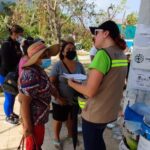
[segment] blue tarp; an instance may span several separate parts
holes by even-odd
[[[126,39],[125,40],[128,48],[133,48],[133,40],[131,38],[130,40]]]
[[[131,25],[127,25],[124,29],[121,24],[118,24],[118,26],[120,30],[120,31],[125,37],[125,39],[134,39],[136,30],[136,26]]]

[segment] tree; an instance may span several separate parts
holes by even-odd
[[[106,11],[101,9],[100,11],[99,9],[99,11],[96,16],[97,16],[96,19],[97,17],[96,21],[100,23],[107,20],[113,20],[116,16],[118,14],[123,11],[124,11],[126,3],[127,3],[127,0],[120,0],[118,4],[117,5],[112,3],[110,5],[107,9]]]
[[[30,2],[30,8],[28,2],[27,4],[27,0],[19,0],[16,7],[14,9],[13,13],[12,22],[19,23],[20,25],[20,23],[27,28],[30,26],[30,31],[33,27],[33,26],[37,27],[39,36],[45,39],[50,42],[57,41],[61,42],[60,41],[61,38],[63,33],[62,32],[65,26],[66,28],[69,23],[71,27],[76,25],[81,28],[82,25],[84,31],[86,31],[86,24],[88,19],[91,19],[94,9],[94,5],[92,2],[91,4],[87,3],[87,0],[75,0],[77,1],[71,0],[32,0],[32,2]],[[69,31],[73,32],[75,31],[71,30]]]
[[[15,3],[7,2],[2,2],[0,3],[2,7],[2,11],[0,13],[0,40],[6,39],[6,38],[8,35],[8,28],[11,21],[11,16],[13,12],[12,11],[12,7],[16,6],[15,5]]]
[[[88,3],[87,0],[75,0],[77,1],[71,0],[33,0],[29,2],[28,0],[17,0],[17,1],[16,5],[12,6],[10,10],[12,12],[10,16],[9,15],[9,20],[6,24],[10,25],[15,23],[20,25],[24,28],[25,32],[25,36],[31,35],[30,36],[42,38],[44,40],[48,43],[51,44],[54,42],[59,41],[59,43],[62,36],[74,33],[77,35],[77,42],[81,41],[86,49],[89,49],[91,41],[91,35],[89,31],[88,29],[87,31],[87,23],[89,23],[95,16],[94,3]],[[0,19],[4,21],[4,18]],[[89,40],[88,42],[86,41]]]
[[[136,25],[137,23],[138,17],[137,13],[136,13],[133,12],[129,14],[126,19],[126,24],[129,25]]]
[[[19,0],[16,5],[12,10],[13,10],[13,14],[11,18],[11,24],[17,24],[21,25],[24,28],[25,32],[25,36],[29,36],[28,35],[35,37],[40,36],[40,29],[38,25],[39,24],[38,21],[39,21],[37,15],[36,16],[37,12],[35,5],[33,5],[33,7],[29,5],[29,3],[25,0]]]
[[[116,15],[121,12],[124,11],[126,3],[127,3],[127,0],[120,0],[119,4],[118,5],[112,4],[108,7],[107,11],[108,17],[108,19],[113,20],[111,19],[115,18]]]
[[[77,1],[71,0],[45,0],[45,8],[47,9],[48,17],[49,26],[53,27],[52,28],[51,30],[56,33],[57,40],[60,41],[62,32],[62,27],[69,22],[73,21],[77,23],[81,23],[81,24],[85,29],[85,18],[88,17],[86,18],[90,17],[93,11],[94,6],[93,2],[92,4],[87,3],[87,0],[75,0]],[[43,1],[42,2],[43,4]]]

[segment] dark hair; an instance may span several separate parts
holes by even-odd
[[[23,31],[24,31],[22,27],[16,24],[14,25],[10,28],[8,28],[10,34],[13,35],[11,34],[15,32],[16,33],[23,33]]]
[[[92,42],[95,43],[95,37],[93,35],[92,40]]]
[[[90,30],[93,35],[95,35],[95,30],[98,29],[103,29],[105,31],[109,31],[109,34],[111,38],[115,41],[116,45],[118,45],[123,51],[126,47],[126,43],[122,37],[121,39],[120,31],[118,26],[114,21],[110,20],[106,21],[97,27],[90,27]]]
[[[75,45],[71,42],[60,41],[62,42],[61,45],[61,49],[59,55],[60,60],[63,60],[64,58],[63,52],[64,52],[65,47],[69,44]]]
[[[30,41],[34,40],[34,38],[30,36],[29,36],[25,39],[30,40],[32,40]]]
[[[23,47],[22,45],[24,55],[27,55],[27,51],[28,47],[34,43],[34,38],[30,37],[28,37],[23,43]]]
[[[113,37],[111,37],[115,42],[117,46],[118,46],[123,50],[125,50],[127,46],[126,47],[126,43],[124,39],[122,38],[120,37],[122,36],[118,36],[118,38],[117,36],[114,40]],[[111,35],[110,34],[110,36],[111,36]]]
[[[126,43],[124,39],[122,38],[121,37],[120,31],[118,26],[114,21],[110,20],[108,21],[107,21],[100,25],[100,28],[106,30],[110,31],[109,32],[110,37],[112,38],[118,47],[121,47],[119,48],[123,50],[126,49]]]
[[[42,39],[40,38],[36,38],[35,37],[34,42],[39,42],[40,41],[44,43],[46,42]]]

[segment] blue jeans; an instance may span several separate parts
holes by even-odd
[[[105,142],[104,141],[103,137],[103,133],[106,127],[106,124],[97,124],[86,121],[87,120],[82,119],[82,128],[83,134],[84,146],[85,150],[106,150]]]
[[[6,116],[9,117],[11,117],[9,116],[13,113],[13,109],[15,100],[15,96],[9,93],[4,91],[5,100],[4,103],[4,111]],[[5,77],[1,75],[0,76],[0,85],[2,85],[4,83]]]

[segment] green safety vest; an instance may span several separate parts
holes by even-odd
[[[109,68],[121,67],[127,67],[128,65],[128,60],[126,59],[112,59],[111,62],[111,67]],[[80,97],[78,97],[78,103],[81,109],[83,109],[85,107],[86,103],[85,99],[84,99]],[[109,69],[109,70],[110,70],[111,69]],[[109,71],[108,70],[108,72],[109,72]]]

